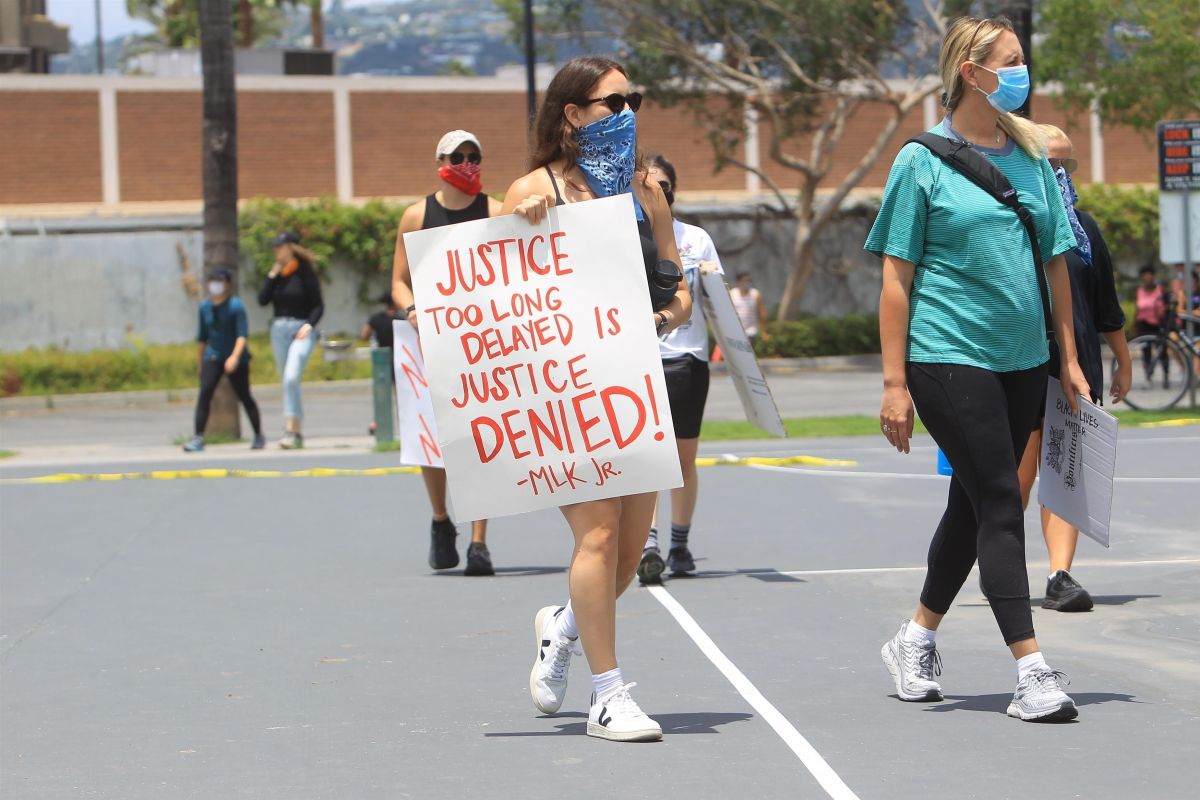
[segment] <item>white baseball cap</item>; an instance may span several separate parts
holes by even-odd
[[[440,158],[445,155],[451,154],[460,146],[465,143],[472,143],[482,151],[482,148],[477,138],[471,133],[464,130],[454,130],[445,134],[438,143],[435,158]]]

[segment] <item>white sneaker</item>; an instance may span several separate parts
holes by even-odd
[[[593,693],[587,728],[587,735],[614,741],[631,742],[657,741],[662,739],[662,730],[659,724],[644,713],[630,695],[629,690],[637,684],[628,682],[603,699],[597,699]]]
[[[529,679],[529,687],[535,708],[543,714],[554,714],[559,710],[565,697],[571,656],[581,654],[577,640],[553,635],[558,616],[564,607],[548,606],[539,610],[534,622],[536,649],[535,656]]]
[[[910,621],[906,621],[896,635],[881,647],[881,658],[893,679],[899,699],[910,702],[942,701],[943,697],[942,688],[933,678],[941,673],[941,659],[934,645],[925,646],[904,640],[904,633]]]
[[[1007,710],[1008,715],[1025,721],[1054,722],[1072,720],[1079,715],[1074,701],[1061,689],[1063,683],[1068,682],[1064,673],[1043,667],[1034,671],[1018,682],[1013,699]]]

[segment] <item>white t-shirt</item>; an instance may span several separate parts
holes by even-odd
[[[752,288],[744,295],[736,285],[730,291],[732,301],[747,336],[757,336],[759,323],[758,306],[760,294],[756,288]]]
[[[701,228],[673,219],[673,229],[684,275],[692,298],[692,311],[689,319],[667,335],[660,338],[660,357],[665,360],[679,358],[690,355],[707,362],[709,358],[707,325],[700,297],[701,285],[699,280],[700,262],[711,261],[716,263],[716,272],[723,274],[719,257],[710,236]]]

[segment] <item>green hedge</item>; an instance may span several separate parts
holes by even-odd
[[[880,353],[880,344],[877,314],[856,314],[838,318],[809,316],[787,322],[771,322],[768,326],[769,339],[765,342],[760,339],[756,344],[756,353],[763,357],[785,357],[789,358]]]
[[[131,346],[115,350],[72,352],[50,348],[0,354],[0,392],[5,396],[195,388],[198,381],[195,344]],[[304,373],[304,380],[315,381],[370,377],[370,361],[325,362],[319,345]],[[269,384],[279,382],[268,337],[265,333],[250,336],[252,384]]]
[[[270,241],[281,231],[293,231],[299,234],[304,245],[320,257],[319,269],[326,275],[334,256],[364,276],[379,273],[390,273],[399,220],[407,206],[390,204],[379,200],[371,200],[361,206],[345,204],[329,197],[298,203],[261,197],[247,202],[239,213],[240,250],[253,260],[259,277],[263,277],[275,261]]]
[[[1127,187],[1099,184],[1080,186],[1078,207],[1090,213],[1096,220],[1098,227],[1115,259],[1131,259],[1140,264],[1157,265],[1159,228],[1158,190],[1139,186]]]

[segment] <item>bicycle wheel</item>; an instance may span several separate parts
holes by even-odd
[[[1190,358],[1184,348],[1177,341],[1151,334],[1135,337],[1128,344],[1131,356],[1133,376],[1132,385],[1124,400],[1127,405],[1136,410],[1156,411],[1170,409],[1181,399],[1189,387],[1192,377]],[[1110,374],[1115,374],[1117,365],[1114,357]]]

